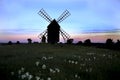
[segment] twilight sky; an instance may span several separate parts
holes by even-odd
[[[63,29],[72,36],[70,37],[75,39],[75,41],[83,40],[82,41],[89,38],[94,42],[106,42],[104,41],[108,38],[113,38],[115,42],[118,39],[120,39],[120,0],[0,0],[0,42],[7,42],[10,40],[15,41],[19,40],[22,42],[28,41],[27,40],[27,38],[31,38],[34,41],[40,41],[38,37],[39,33],[43,32],[47,27],[47,26],[49,23],[47,21],[37,14],[41,8],[45,8],[44,9],[53,19],[55,18],[56,19],[61,15],[63,11],[67,9],[71,14],[69,17],[62,22],[60,24]]]

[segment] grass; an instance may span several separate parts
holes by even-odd
[[[19,45],[12,45],[0,46],[0,76],[1,80],[45,80],[117,80],[117,77],[119,80],[120,72],[120,52],[111,50],[95,48],[93,47],[87,47],[81,46],[71,45],[53,44],[55,45],[47,44],[23,44]],[[43,66],[44,64],[44,68]]]

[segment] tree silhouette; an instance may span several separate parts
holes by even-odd
[[[44,43],[46,43],[46,38],[43,34],[41,42]]]
[[[120,49],[120,40],[117,40],[117,42],[115,44],[116,49]]]
[[[20,41],[17,41],[16,44],[20,44]]]
[[[90,46],[91,44],[91,40],[90,39],[86,39],[84,42],[85,45]]]
[[[40,42],[33,42],[34,44],[38,44]]]
[[[33,43],[32,42],[32,39],[29,38],[27,39],[29,44]]]
[[[11,40],[10,42],[9,40],[8,45],[12,45],[13,44]]]
[[[80,45],[82,44],[82,41],[79,41],[75,44]]]
[[[112,39],[107,39],[106,42],[106,47],[111,49],[114,48],[114,43]]]
[[[120,40],[117,40],[116,45],[117,43],[120,47]]]
[[[72,44],[74,40],[75,39],[68,39],[67,42],[67,44]]]

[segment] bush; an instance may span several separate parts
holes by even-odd
[[[106,42],[106,47],[112,49],[114,48],[114,43],[112,39],[107,39]]]
[[[8,45],[12,45],[13,44],[11,40],[10,42],[9,40]]]
[[[17,41],[16,44],[20,44],[20,41]]]
[[[72,44],[74,40],[75,39],[68,39],[67,42],[67,44]]]
[[[84,42],[85,45],[90,46],[91,44],[91,40],[90,39],[86,39]]]
[[[32,42],[32,39],[29,38],[27,39],[29,44],[33,43]]]
[[[82,41],[79,41],[75,44],[80,45],[82,44]]]

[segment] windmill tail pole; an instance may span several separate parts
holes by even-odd
[[[70,35],[69,37],[67,33],[67,36],[65,32],[64,34],[64,32],[60,30],[61,36],[63,37],[64,41],[65,42],[69,40],[70,39]]]
[[[61,28],[60,31],[69,39],[70,39],[70,35]]]
[[[38,37],[40,39],[42,39],[42,37],[47,35],[47,30],[45,30],[45,31],[39,34]]]

